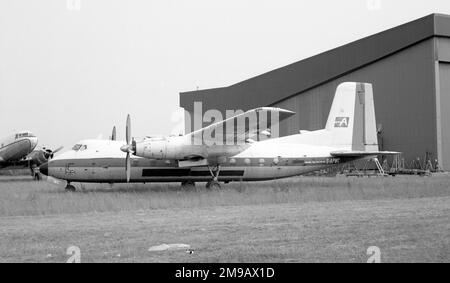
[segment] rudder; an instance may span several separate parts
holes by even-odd
[[[356,151],[378,151],[378,146],[376,128],[376,124],[373,95],[373,90],[372,85],[368,83],[347,82],[340,84],[337,88],[325,129],[333,132],[333,140],[332,142],[334,146],[344,147],[349,150]]]

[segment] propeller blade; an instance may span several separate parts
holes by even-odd
[[[127,145],[129,145],[131,140],[131,120],[130,115],[129,113],[127,117],[126,132],[126,141]]]
[[[122,151],[126,153],[126,162],[125,166],[127,182],[128,183],[130,182],[131,174],[131,162],[130,153],[134,153],[134,151],[133,147],[135,147],[135,143],[134,138],[132,142],[131,139],[131,120],[130,115],[129,113],[127,117],[126,128],[126,145],[124,145],[119,149]],[[113,132],[114,135],[115,130],[115,126]]]
[[[54,154],[55,154],[60,151],[65,147],[63,146],[61,146],[59,147],[52,152]]]
[[[112,132],[111,139],[112,141],[116,141],[116,128],[114,125]]]
[[[130,153],[127,153],[126,160],[126,171],[127,183],[129,183],[131,176],[131,164]]]

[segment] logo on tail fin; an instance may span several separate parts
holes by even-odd
[[[336,117],[334,125],[335,128],[347,128],[349,125],[349,117]]]

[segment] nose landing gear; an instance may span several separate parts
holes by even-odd
[[[39,168],[34,164],[30,166],[31,175],[35,181],[40,181],[42,179],[40,173]]]
[[[212,166],[208,166],[208,168],[211,174],[212,178],[212,180],[208,182],[207,181],[206,187],[207,189],[212,190],[221,189],[221,186],[218,180],[218,179],[220,172],[220,165],[219,165],[211,167]]]
[[[68,182],[65,188],[65,190],[69,192],[73,192],[77,190],[76,189],[75,186],[71,185],[70,182]]]

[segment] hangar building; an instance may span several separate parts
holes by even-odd
[[[297,113],[280,125],[280,135],[296,134],[301,130],[315,130],[324,128],[336,88],[341,82],[350,81],[368,82],[373,84],[377,123],[379,127],[380,149],[401,151],[407,163],[418,158],[436,160],[443,169],[450,170],[450,15],[432,14],[422,18],[334,49],[227,87],[186,92],[180,93],[180,106],[192,114],[195,101],[203,101],[203,111],[210,109],[217,109],[221,111],[238,109],[246,110],[262,106],[272,106],[291,110]],[[191,126],[186,125],[186,129],[193,129],[193,120]]]

